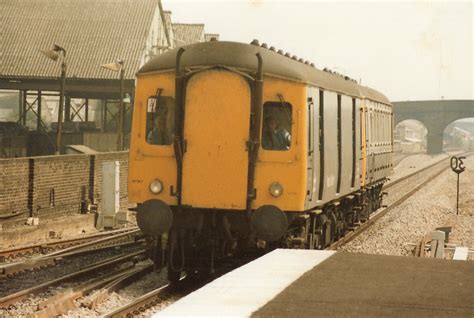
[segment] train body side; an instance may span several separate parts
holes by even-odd
[[[321,89],[310,85],[307,89],[309,118],[308,127],[308,163],[308,194],[306,202],[306,209],[320,207],[329,202],[337,200],[362,189],[383,183],[392,172],[391,156],[392,152],[392,109],[391,105],[374,102],[370,100]]]

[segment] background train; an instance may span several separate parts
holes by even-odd
[[[213,270],[214,262],[232,257],[239,259],[257,250],[278,247],[301,248],[324,248],[352,227],[368,218],[370,213],[380,207],[382,199],[382,186],[392,171],[393,123],[392,105],[384,95],[372,89],[358,85],[353,79],[316,69],[314,65],[265,45],[211,41],[169,51],[155,58],[142,67],[137,76],[129,164],[129,200],[137,204],[137,222],[143,232],[155,238],[157,258],[167,265],[170,279],[175,281],[181,271]]]

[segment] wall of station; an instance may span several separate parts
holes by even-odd
[[[127,183],[128,151],[120,152],[101,153],[92,155],[72,155],[52,156],[6,159],[0,159],[0,220],[15,217],[23,217],[53,215],[72,213],[86,213],[91,205],[97,205],[100,212],[100,204],[102,188],[102,163],[106,161],[120,161],[120,201],[121,209],[125,210],[128,206]]]

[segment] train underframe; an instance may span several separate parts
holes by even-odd
[[[217,210],[184,208],[180,213],[173,211],[173,226],[168,233],[151,239],[153,247],[151,255],[157,267],[167,267],[169,281],[178,281],[182,272],[196,274],[201,273],[214,274],[216,269],[225,265],[234,266],[244,263],[258,256],[277,248],[320,249],[324,249],[355,228],[360,224],[368,220],[371,213],[381,207],[383,195],[382,189],[383,181],[367,187],[349,195],[339,198],[313,210],[302,212],[286,212],[288,227],[285,233],[279,240],[271,242],[260,240],[252,229],[250,218],[246,216],[245,211],[233,212]]]

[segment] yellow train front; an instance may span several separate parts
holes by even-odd
[[[365,221],[371,212],[380,207],[382,186],[392,169],[392,108],[387,98],[376,91],[359,85],[349,78],[316,69],[313,65],[262,45],[212,41],[169,51],[155,58],[142,67],[137,76],[129,166],[129,201],[137,204],[137,222],[144,233],[156,238],[160,249],[162,243],[170,277],[175,280],[181,270],[192,271],[206,267],[212,270],[215,261],[230,257],[242,257],[259,248],[270,249],[278,246],[293,248],[323,248],[359,222]]]

